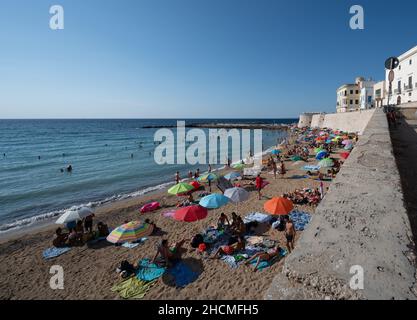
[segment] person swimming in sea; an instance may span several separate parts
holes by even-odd
[[[67,169],[67,172],[71,173],[73,169],[71,164],[67,167],[66,171]]]

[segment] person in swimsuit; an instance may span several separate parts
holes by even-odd
[[[62,233],[62,229],[60,228],[59,227],[56,231],[56,236],[54,240],[53,241],[53,245],[57,248],[66,246],[66,243],[68,239],[69,234],[65,233]]]
[[[219,247],[219,248],[215,253],[212,258],[213,259],[217,258],[221,255],[231,255],[236,252],[242,250],[244,250],[246,245],[245,240],[243,236],[239,236],[237,242],[231,245],[227,245]]]
[[[287,242],[287,247],[290,254],[292,249],[294,249],[294,240],[296,233],[293,222],[287,216],[286,220],[285,229],[285,235]]]
[[[157,251],[152,261],[154,263],[156,263],[156,259],[160,256],[165,264],[168,266],[172,265],[172,264],[181,259],[181,249],[183,245],[186,241],[186,239],[183,240],[175,244],[173,245],[175,246],[170,247],[167,239],[163,239],[158,247]]]
[[[275,248],[271,249],[266,252],[259,252],[254,255],[248,259],[245,263],[245,265],[249,265],[253,260],[257,259],[257,261],[256,263],[253,271],[256,272],[259,264],[260,264],[261,261],[270,261],[275,257],[279,256],[281,249],[279,245],[278,244]]]
[[[276,179],[277,169],[277,165],[275,161],[271,158],[271,162],[273,170],[274,178],[275,179]]]
[[[261,192],[263,181],[262,177],[258,174],[255,181],[256,188],[258,192],[258,200],[261,200],[262,194],[261,196]]]
[[[222,230],[223,230],[230,226],[230,223],[227,217],[224,213],[221,213],[221,214],[217,222],[217,229]]]

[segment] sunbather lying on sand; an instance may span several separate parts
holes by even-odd
[[[245,240],[243,236],[239,236],[238,238],[238,242],[235,243],[231,245],[226,245],[219,248],[215,253],[212,258],[214,259],[219,257],[221,255],[230,255],[237,251],[244,250],[246,245]]]
[[[269,261],[273,259],[275,257],[279,256],[281,249],[279,245],[278,244],[275,248],[271,249],[266,252],[259,252],[254,255],[248,259],[245,263],[245,265],[249,265],[253,260],[257,259],[257,261],[253,271],[256,272],[257,270],[257,268],[261,261]]]
[[[183,245],[186,241],[186,239],[182,240],[183,241],[178,242],[171,247],[169,247],[168,240],[164,239],[158,247],[157,251],[152,261],[154,263],[158,262],[156,261],[159,255],[168,267],[169,266],[173,263],[181,259],[181,249]]]

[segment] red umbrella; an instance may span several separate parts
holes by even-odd
[[[348,152],[343,152],[339,155],[344,159],[347,159],[349,157],[350,153]]]
[[[193,181],[188,184],[192,185],[195,189],[195,190],[199,189],[201,186],[197,181]]]
[[[174,219],[179,221],[192,222],[206,218],[208,213],[207,209],[199,205],[194,205],[190,206],[184,207],[176,211],[173,216]]]

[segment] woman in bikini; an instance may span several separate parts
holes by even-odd
[[[259,264],[260,264],[261,261],[271,261],[274,257],[278,257],[281,251],[281,249],[279,245],[278,244],[275,248],[271,249],[266,252],[259,252],[254,255],[245,262],[245,266],[246,265],[250,264],[253,260],[257,259],[257,261],[256,263],[253,271],[256,272]]]
[[[245,249],[245,244],[246,246],[245,240],[243,236],[239,236],[238,238],[238,242],[234,243],[235,244],[223,246],[219,248],[218,249],[215,253],[212,258],[214,259],[220,256],[221,255],[231,255],[234,253]]]
[[[176,243],[173,247],[169,247],[168,240],[164,239],[165,240],[162,240],[160,245],[158,246],[157,251],[152,261],[154,263],[158,262],[156,261],[159,255],[160,255],[164,263],[168,266],[169,266],[174,263],[181,259],[181,249],[186,240],[186,239]]]

